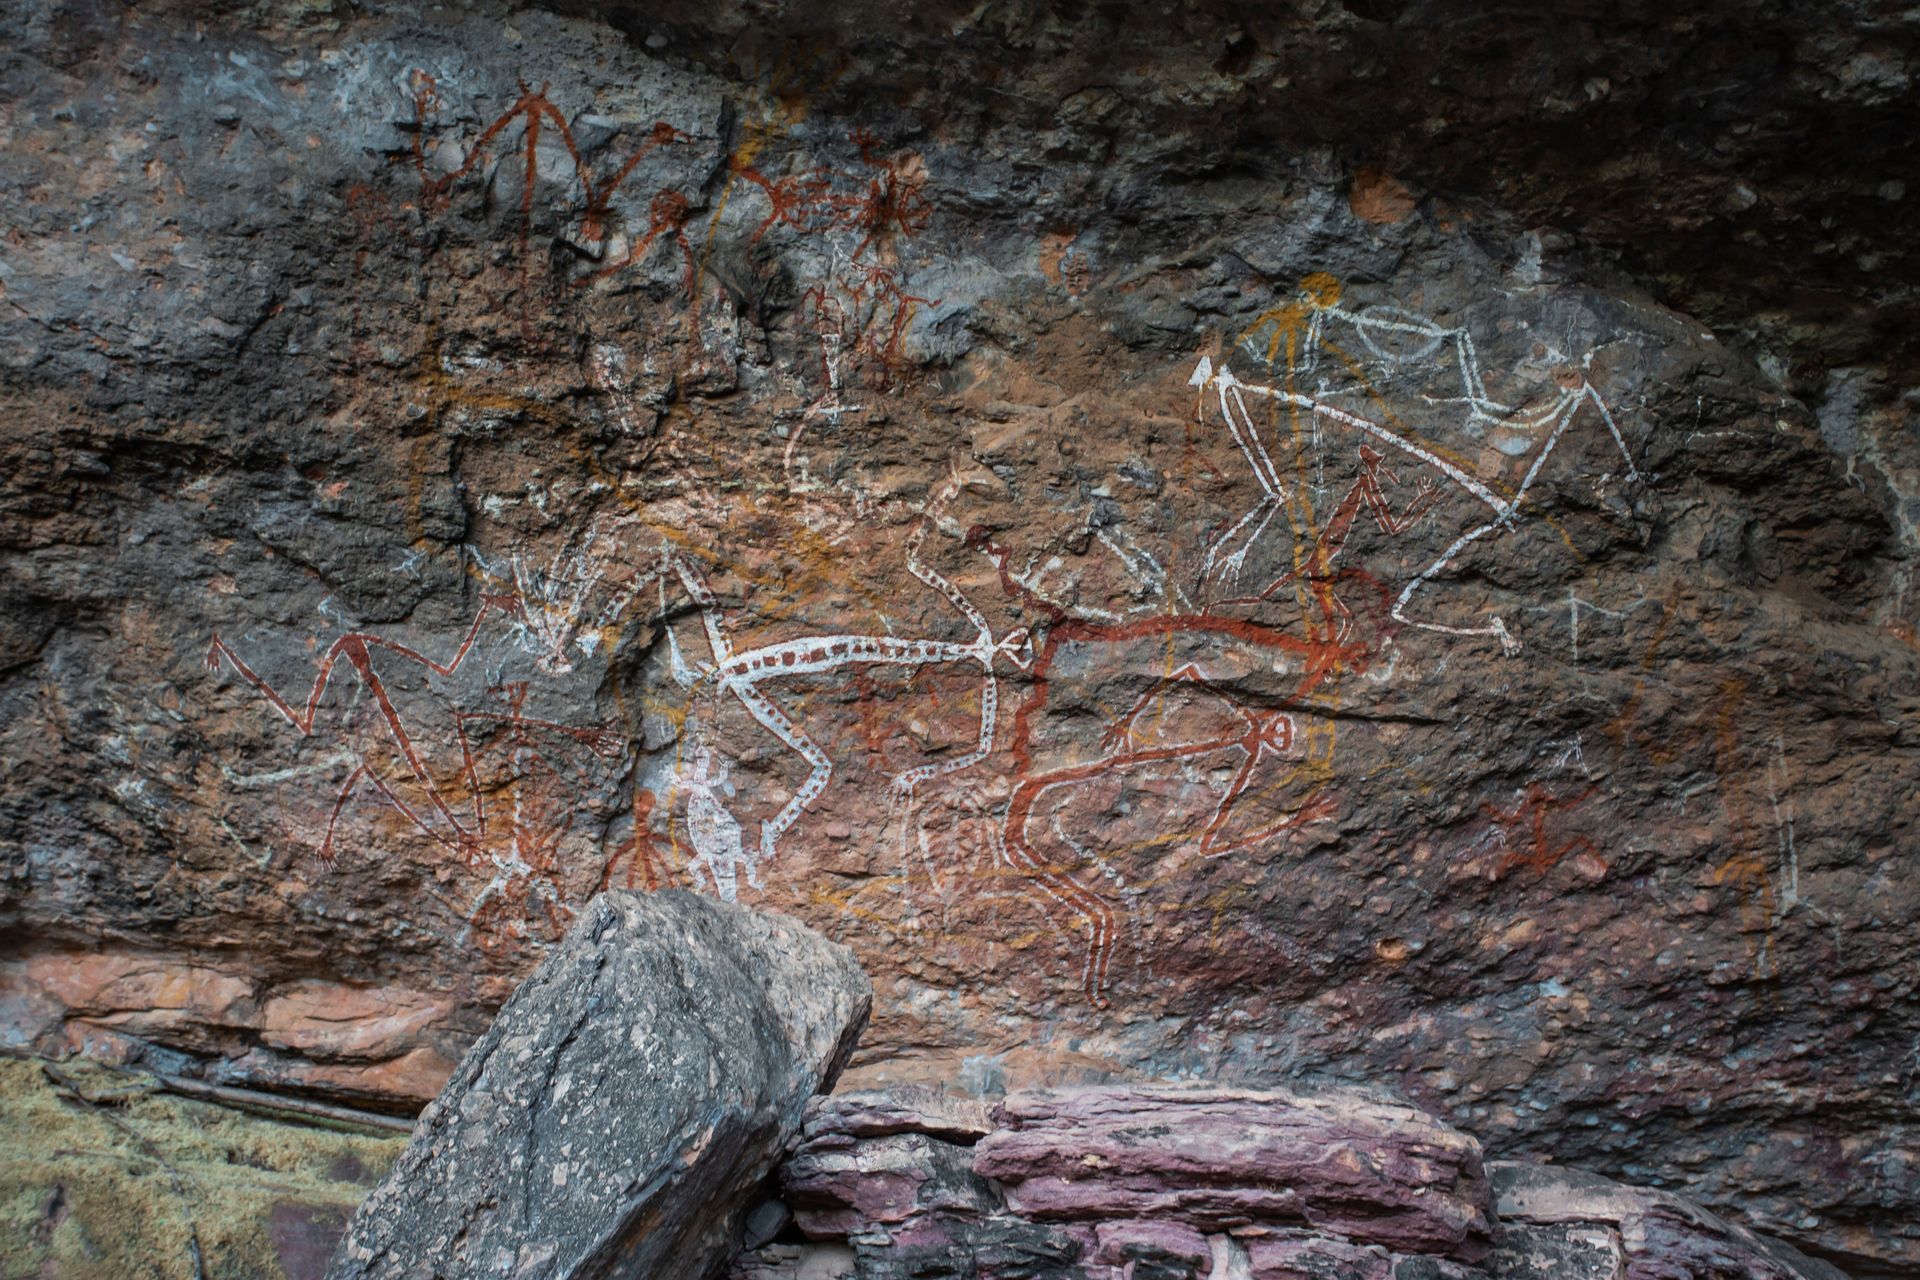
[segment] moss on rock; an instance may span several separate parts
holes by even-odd
[[[352,1211],[405,1145],[405,1135],[377,1135],[323,1122],[291,1122],[161,1093],[144,1077],[75,1062],[56,1068],[89,1101],[81,1101],[37,1060],[0,1060],[0,1274],[66,1280],[193,1279],[197,1249],[203,1274],[236,1280],[301,1280],[322,1275],[329,1254]]]

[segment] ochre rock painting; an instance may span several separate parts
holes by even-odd
[[[1914,613],[1891,507],[1763,362],[1556,233],[1354,157],[1270,137],[1252,149],[1204,127],[1241,72],[1171,60],[1134,92],[1066,86],[1035,116],[971,35],[953,37],[970,94],[890,83],[828,42],[617,31],[593,17],[265,17],[270,35],[203,32],[160,9],[22,37],[50,69],[10,90],[6,339],[14,557],[0,656],[8,785],[4,1023],[13,1042],[178,1056],[218,1075],[403,1109],[429,1097],[498,1004],[599,889],[684,887],[794,915],[855,948],[877,991],[853,1082],[936,1081],[987,1094],[1031,1083],[1200,1077],[1263,1086],[1315,1073],[1388,1085],[1505,1151],[1687,1184],[1820,1249],[1914,1262],[1916,1146]]]
[[[1388,683],[1400,654],[1495,640],[1501,657],[1520,657],[1523,643],[1487,604],[1430,604],[1451,570],[1477,546],[1517,536],[1530,492],[1584,413],[1617,453],[1617,473],[1580,476],[1597,493],[1643,481],[1605,399],[1586,377],[1594,353],[1540,352],[1511,379],[1520,405],[1490,398],[1471,334],[1391,305],[1345,310],[1333,277],[1314,272],[1298,283],[1296,302],[1261,313],[1218,367],[1203,354],[1192,371],[1194,433],[1229,438],[1246,484],[1209,462],[1219,494],[1254,489],[1254,504],[1236,519],[1160,519],[1088,521],[1077,560],[1110,560],[1096,589],[956,516],[975,496],[1002,497],[1019,486],[958,455],[918,496],[883,501],[848,481],[846,498],[905,527],[873,539],[840,532],[834,569],[866,559],[874,579],[908,577],[950,616],[898,599],[868,631],[811,630],[804,604],[761,634],[744,634],[707,579],[733,567],[684,529],[674,538],[636,509],[568,526],[543,566],[532,547],[459,548],[480,594],[475,619],[445,662],[378,634],[350,631],[329,644],[297,708],[215,635],[206,668],[239,675],[303,737],[312,737],[337,666],[348,666],[373,722],[342,750],[347,764],[310,853],[333,870],[341,819],[358,791],[377,810],[361,845],[430,843],[479,878],[459,941],[528,935],[500,904],[521,900],[549,939],[586,883],[609,884],[624,854],[626,883],[682,881],[721,895],[814,892],[804,854],[781,859],[781,842],[804,843],[823,810],[860,819],[859,841],[905,895],[933,893],[947,916],[984,893],[947,888],[921,812],[987,775],[1000,783],[985,869],[1037,910],[1042,929],[1085,949],[1077,966],[1086,1002],[1107,1009],[1116,941],[1153,914],[1149,882],[1178,885],[1195,859],[1274,864],[1340,814],[1337,718],[1345,682]],[[532,680],[563,681],[638,628],[650,629],[669,678],[643,682],[642,697],[672,721],[671,748],[649,766],[609,722],[570,724],[524,714]],[[924,700],[936,712],[968,681],[976,731],[900,749],[863,742],[864,774],[890,759],[858,797],[834,781],[849,744],[815,700]],[[622,760],[639,777],[631,840],[590,852],[565,847],[590,791],[573,756]],[[448,693],[491,618],[493,663],[531,663],[530,679],[488,682],[470,707]],[[1061,681],[1079,686],[1058,699],[1079,706],[1113,691],[1136,693],[1129,706],[1102,708],[1093,744],[1063,741],[1048,717]],[[412,728],[378,666],[413,667],[443,723]],[[792,482],[797,427],[767,485],[805,519],[842,506]],[[627,413],[612,373],[632,357],[599,343],[591,376],[617,421]],[[1281,679],[1255,696],[1236,691],[1235,676],[1252,664]],[[721,541],[734,504],[708,494],[702,512]],[[1236,377],[1226,360],[1243,355],[1279,379],[1271,385]],[[529,148],[551,104],[517,104]],[[1116,802],[1145,839],[1113,847]],[[743,755],[767,762],[758,787],[740,792]],[[928,562],[943,550],[983,603]],[[1158,496],[1162,510],[1204,497],[1169,483]],[[1025,691],[1002,726],[1002,679]],[[1334,342],[1335,326],[1350,328],[1364,360]],[[994,945],[993,926],[966,924],[970,942]],[[822,366],[823,398],[841,390],[834,366]],[[896,685],[882,696],[871,681],[888,668]],[[587,881],[561,862],[593,864]],[[451,748],[436,767],[429,743]]]

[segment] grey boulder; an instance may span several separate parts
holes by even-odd
[[[739,1244],[744,1216],[801,1120],[807,1099],[830,1086],[850,1054],[870,1009],[871,987],[850,952],[791,920],[674,890],[661,894],[607,893],[590,902],[566,937],[515,993],[421,1119],[402,1159],[356,1214],[329,1271],[329,1280],[490,1277],[697,1280],[718,1273]]]

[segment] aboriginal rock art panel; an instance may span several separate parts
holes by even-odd
[[[1054,540],[1100,562],[1115,591],[1085,603],[1057,577],[1062,546],[1014,542],[957,514],[971,487],[1011,487],[996,473],[955,471],[914,498],[818,487],[797,450],[808,424],[839,422],[864,397],[892,396],[916,297],[904,282],[900,244],[929,226],[923,166],[860,132],[858,176],[816,165],[764,166],[771,126],[734,149],[704,234],[711,238],[726,207],[757,206],[738,234],[751,246],[776,235],[814,242],[819,273],[792,313],[821,352],[810,402],[761,480],[799,506],[819,553],[910,575],[920,599],[888,601],[881,627],[840,627],[715,592],[728,529],[751,528],[750,502],[689,482],[671,520],[631,498],[539,538],[462,549],[462,573],[482,591],[470,629],[445,660],[369,629],[332,639],[303,702],[287,700],[232,643],[214,638],[207,665],[239,677],[306,738],[331,688],[350,682],[373,710],[309,844],[324,865],[340,856],[343,814],[370,804],[471,874],[462,916],[475,935],[530,918],[550,932],[591,886],[682,881],[729,900],[771,891],[796,840],[816,845],[834,821],[818,813],[831,788],[884,778],[880,820],[859,834],[894,877],[923,879],[896,907],[947,914],[968,887],[1023,901],[1068,952],[1086,1004],[1109,1005],[1122,942],[1152,952],[1136,921],[1157,888],[1210,869],[1225,900],[1330,828],[1342,811],[1339,727],[1345,710],[1442,645],[1477,645],[1524,662],[1512,610],[1461,572],[1477,548],[1551,521],[1537,495],[1550,473],[1600,494],[1643,483],[1590,351],[1572,355],[1538,343],[1517,368],[1490,376],[1471,328],[1389,304],[1351,305],[1331,275],[1306,275],[1291,301],[1260,313],[1230,348],[1189,365],[1195,447],[1216,444],[1212,491],[1237,507],[1172,492],[1185,518],[1135,527],[1109,512]],[[543,137],[556,140],[575,177],[575,237],[599,245],[573,285],[602,281],[671,242],[697,310],[705,242],[690,228],[691,198],[663,187],[619,247],[619,193],[658,152],[695,143],[663,123],[617,168],[594,171],[546,90],[530,90],[451,157],[430,136],[437,86],[421,79],[413,154],[425,204],[447,200],[497,146],[524,148],[523,249]],[[1496,878],[1569,860],[1606,867],[1605,852],[1563,822],[1596,794],[1542,778],[1482,805],[1483,843],[1499,850]],[[538,717],[536,692],[588,686],[637,643],[660,677],[619,720]],[[628,353],[605,342],[588,349],[588,380],[622,434],[641,436]],[[836,700],[869,706],[883,682],[910,702],[938,705],[937,727],[908,742],[882,724],[821,710]],[[624,795],[628,836],[586,869],[569,866],[582,823],[606,828],[605,795]],[[530,670],[455,686],[481,635]],[[646,714],[671,725],[667,746],[643,741]],[[438,707],[434,737],[408,698]],[[598,490],[620,495],[620,476],[594,471]]]
[[[688,835],[695,851],[693,863],[723,897],[733,898],[740,874],[758,885],[761,865],[777,858],[779,842],[826,790],[834,775],[834,760],[782,706],[776,690],[782,681],[846,669],[881,667],[956,667],[979,670],[979,731],[971,748],[952,758],[903,770],[890,781],[893,802],[909,806],[921,785],[976,764],[992,752],[996,733],[1000,667],[1026,669],[1029,632],[1021,627],[996,636],[989,621],[965,594],[919,558],[933,518],[921,518],[904,544],[907,572],[945,602],[973,632],[968,640],[847,633],[812,634],[738,649],[728,620],[692,563],[670,554],[660,572],[673,574],[698,610],[706,658],[689,664],[674,631],[668,630],[674,678],[689,694],[695,789],[705,802],[711,800],[712,749],[702,737],[702,710],[710,715],[724,699],[738,704],[760,727],[806,763],[805,777],[779,811],[761,824],[756,849],[743,846],[738,822],[689,821]]]
[[[1295,303],[1265,312],[1242,336],[1236,348],[1278,379],[1276,383],[1242,380],[1226,361],[1217,369],[1204,357],[1193,371],[1192,385],[1213,402],[1259,488],[1258,500],[1208,547],[1206,568],[1235,582],[1275,517],[1283,515],[1306,552],[1259,594],[1265,599],[1302,576],[1323,575],[1346,542],[1359,501],[1363,499],[1384,535],[1405,534],[1448,493],[1467,506],[1466,528],[1445,538],[1438,555],[1407,576],[1394,597],[1390,615],[1398,623],[1441,634],[1495,637],[1510,654],[1520,645],[1498,613],[1479,621],[1441,622],[1419,596],[1477,543],[1515,528],[1526,516],[1525,503],[1562,441],[1586,413],[1598,421],[1617,450],[1627,480],[1642,479],[1609,407],[1587,376],[1591,357],[1554,361],[1538,389],[1518,404],[1504,404],[1488,395],[1472,334],[1393,306],[1342,308],[1340,284],[1325,274],[1304,277]],[[1311,490],[1323,482],[1328,435],[1354,447],[1359,475],[1333,520],[1309,540],[1305,533],[1315,526]],[[1419,483],[1397,514],[1383,494],[1384,457],[1422,469]],[[1469,451],[1514,460],[1494,474],[1475,464]],[[1476,435],[1492,449],[1474,449]]]
[[[574,292],[667,265],[688,310],[689,332],[698,341],[710,340],[701,325],[716,248],[732,237],[750,254],[768,240],[804,258],[808,268],[794,315],[816,394],[807,418],[832,420],[859,407],[843,399],[857,384],[884,391],[906,364],[905,340],[917,314],[939,302],[913,292],[903,248],[932,224],[925,164],[912,152],[893,150],[873,131],[854,128],[844,139],[850,159],[821,163],[783,142],[804,116],[805,93],[777,71],[764,105],[748,109],[738,140],[716,163],[725,176],[711,196],[701,188],[715,164],[711,142],[665,120],[621,128],[625,151],[601,161],[592,153],[615,150],[617,143],[582,144],[573,118],[541,87],[521,83],[516,99],[469,138],[440,122],[447,95],[434,75],[419,68],[411,74],[412,114],[401,153],[418,183],[410,202],[430,219],[464,196],[484,201],[500,167],[512,161],[518,183],[516,251],[522,325],[533,328],[537,264],[530,237],[543,220],[569,257],[563,285]],[[357,218],[379,217],[370,197],[356,203]],[[550,211],[538,207],[543,191],[560,202]],[[789,468],[799,432],[789,443]]]
[[[472,884],[468,900],[456,907],[465,922],[460,939],[557,938],[581,889],[580,869],[563,865],[575,828],[625,771],[626,742],[610,725],[563,723],[528,713],[529,682],[474,675],[489,625],[527,626],[527,613],[517,596],[484,595],[468,632],[445,661],[374,631],[349,631],[326,647],[305,696],[289,700],[224,637],[214,636],[206,653],[206,668],[216,675],[232,672],[303,738],[324,740],[335,748],[322,763],[345,768],[324,807],[324,817],[290,824],[288,842],[311,850],[323,870],[332,870],[346,852],[375,856],[392,846],[423,839],[441,867],[458,868]],[[355,820],[360,810],[392,815],[399,828]],[[618,851],[597,874],[603,883],[614,875]]]

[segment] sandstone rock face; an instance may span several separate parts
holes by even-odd
[[[645,895],[614,891],[591,900],[572,930],[512,998],[422,1118],[393,1171],[359,1208],[327,1274],[335,1280],[363,1277],[688,1277],[715,1275],[737,1249],[751,1196],[799,1127],[803,1105],[842,1069],[870,1009],[871,990],[850,953],[798,924],[679,891]]]
[[[1476,1140],[1416,1110],[1345,1090],[1303,1094],[1105,1087],[1015,1094],[993,1112],[994,1129],[978,1137],[947,1122],[952,1110],[925,1095],[847,1094],[812,1103],[798,1149],[781,1169],[781,1186],[810,1245],[779,1242],[735,1260],[731,1280],[883,1280],[927,1275],[982,1280],[1718,1280],[1837,1280],[1842,1272],[1717,1218],[1679,1196],[1616,1184],[1589,1174],[1508,1162],[1484,1170]]]
[[[405,985],[372,986],[328,980],[264,980],[235,956],[210,962],[157,950],[80,950],[58,945],[0,962],[0,1042],[56,1053],[77,1052],[106,1062],[141,1062],[169,1071],[199,1068],[210,1080],[323,1094],[377,1109],[411,1109],[439,1091],[467,1044],[454,1002]]]
[[[1866,1270],[1920,1267],[1920,836],[1920,594],[1912,235],[1911,26],[1859,3],[1561,4],[1486,11],[1428,0],[1260,5],[555,5],[258,2],[213,22],[189,4],[21,0],[0,21],[0,1005],[9,1042],[186,1059],[169,1068],[405,1110],[423,1102],[597,890],[676,886],[794,915],[850,946],[876,981],[876,1014],[851,1080],[958,1083],[982,1096],[1041,1083],[1195,1078],[1263,1090],[1310,1073],[1386,1085],[1509,1158],[1554,1160],[1672,1189]]]

